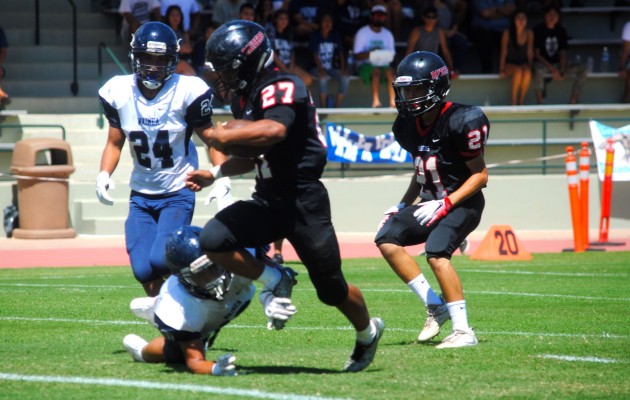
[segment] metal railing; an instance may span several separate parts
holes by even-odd
[[[578,146],[584,141],[592,143],[591,135],[579,137],[549,137],[549,125],[557,123],[589,123],[593,118],[582,118],[570,117],[568,118],[514,119],[494,119],[490,121],[493,127],[500,125],[530,124],[539,125],[540,136],[536,138],[493,139],[492,134],[486,146],[490,148],[511,147],[516,146],[523,147],[527,146],[540,148],[540,153],[532,159],[524,159],[519,163],[499,162],[495,164],[494,170],[498,173],[538,173],[545,175],[552,173],[564,173],[565,167],[563,159],[554,164],[549,162],[550,152],[550,147],[559,146]],[[373,164],[328,162],[325,172],[325,176],[346,178],[347,177],[374,176],[396,173],[406,173],[411,171],[408,164]],[[389,132],[392,123],[377,121],[370,122],[352,121],[336,121],[332,123],[351,129],[352,125],[386,125]],[[630,123],[630,117],[625,118],[597,118],[597,122],[608,123],[622,122]],[[596,167],[596,160],[591,158],[591,168]]]
[[[61,133],[61,139],[65,141],[66,139],[66,130],[64,126],[59,124],[18,124],[2,123],[0,126],[0,136],[2,136],[2,130],[6,128],[46,128],[60,129]],[[13,145],[15,143],[7,143]]]
[[[72,8],[72,30],[73,52],[73,80],[70,86],[70,90],[75,97],[79,93],[78,75],[77,46],[77,11],[76,6],[73,0],[68,0]],[[35,0],[35,43],[38,47],[40,44],[41,29],[40,26],[40,4],[39,0]]]
[[[103,50],[107,54],[123,74],[129,74],[129,72],[111,49],[106,43],[100,42],[97,47],[98,55],[98,76],[100,85],[104,84],[103,83]],[[97,125],[101,130],[104,126],[104,121],[102,109],[99,113],[99,116],[97,120]]]

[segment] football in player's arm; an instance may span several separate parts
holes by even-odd
[[[384,326],[380,318],[371,318],[360,289],[346,281],[342,272],[339,248],[331,218],[328,192],[320,180],[326,161],[325,141],[321,132],[311,96],[302,80],[296,76],[271,67],[273,51],[263,28],[256,23],[237,20],[224,24],[215,31],[207,42],[207,64],[217,76],[212,85],[215,96],[231,107],[234,118],[253,121],[238,127],[216,126],[203,133],[213,147],[237,156],[208,171],[199,170],[188,173],[187,186],[195,191],[212,184],[218,178],[256,169],[256,188],[251,200],[237,202],[218,213],[206,225],[201,234],[201,244],[208,257],[232,272],[262,282],[263,289],[259,298],[266,310],[274,299],[286,299],[289,307],[295,272],[270,260],[262,263],[238,247],[257,247],[285,238],[291,243],[308,271],[319,298],[323,303],[338,308],[356,329],[355,350],[345,364],[344,371],[353,372],[365,369],[373,360]],[[286,321],[275,321],[271,315],[271,326],[280,330]],[[250,150],[250,158],[235,153]]]
[[[488,175],[483,155],[490,128],[488,119],[479,107],[447,102],[445,98],[450,89],[449,71],[442,59],[431,52],[414,52],[403,59],[398,66],[394,87],[396,94],[396,105],[399,113],[392,127],[397,142],[414,157],[414,173],[407,189],[398,204],[387,210],[376,235],[375,241],[383,256],[394,271],[423,302],[427,312],[427,318],[418,337],[418,342],[427,342],[438,335],[441,327],[448,319],[452,319],[453,331],[437,345],[437,349],[470,346],[478,344],[475,333],[469,326],[462,284],[451,262],[453,253],[479,224],[485,203],[482,190],[487,185]],[[438,296],[430,286],[415,259],[406,251],[404,247],[425,242],[426,259],[442,290],[442,296]]]

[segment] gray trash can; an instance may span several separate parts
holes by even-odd
[[[72,238],[76,236],[75,230],[69,227],[69,214],[68,205],[69,189],[68,178],[74,171],[71,149],[69,143],[63,140],[48,138],[32,138],[19,141],[15,144],[12,160],[11,172],[17,176],[17,191],[19,219],[19,227],[13,231],[13,237],[27,239]]]

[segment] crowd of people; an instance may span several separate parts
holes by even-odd
[[[550,81],[573,77],[574,83],[568,102],[572,104],[579,102],[581,89],[587,74],[586,62],[567,57],[568,35],[560,20],[562,1],[556,0],[305,0],[161,0],[121,0],[120,11],[124,17],[123,36],[128,37],[143,21],[159,18],[171,25],[182,39],[182,56],[177,73],[202,75],[203,71],[203,54],[196,55],[194,48],[202,49],[210,33],[223,23],[237,19],[253,21],[264,27],[275,51],[274,62],[282,70],[297,74],[310,89],[312,82],[317,82],[317,106],[322,107],[341,107],[348,90],[350,76],[357,76],[371,89],[371,107],[394,106],[394,96],[391,86],[394,69],[403,57],[414,51],[430,51],[440,55],[445,60],[454,80],[461,73],[497,74],[502,78],[511,79],[509,101],[510,105],[523,105],[531,84],[535,93],[535,104],[544,104],[546,87]],[[175,8],[179,8],[181,26],[173,25],[169,20]],[[381,82],[387,85],[388,101],[380,100]],[[620,68],[620,76],[628,82],[626,68]],[[207,15],[205,28],[201,13],[203,9]],[[472,62],[469,54],[474,54],[478,57]],[[624,101],[630,96],[626,90]]]

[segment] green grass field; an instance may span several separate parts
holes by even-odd
[[[477,262],[458,255],[453,259],[465,287],[470,321],[481,343],[473,348],[436,350],[433,346],[451,331],[449,321],[435,342],[422,345],[414,342],[425,316],[421,304],[381,259],[345,260],[344,267],[348,280],[362,288],[372,314],[383,318],[387,326],[374,363],[364,372],[353,374],[340,372],[354,344],[354,332],[338,311],[320,304],[301,264],[291,264],[300,273],[293,297],[299,311],[284,331],[267,331],[261,308],[257,301],[231,325],[223,330],[208,355],[211,359],[225,352],[235,352],[240,375],[233,378],[192,375],[180,367],[134,363],[122,346],[122,337],[131,332],[149,339],[158,334],[156,329],[133,317],[127,309],[130,299],[144,294],[127,267],[0,270],[0,399],[311,399],[498,399],[630,399],[630,254],[626,252],[535,255],[532,262]],[[426,267],[427,278],[437,287],[431,271]]]

